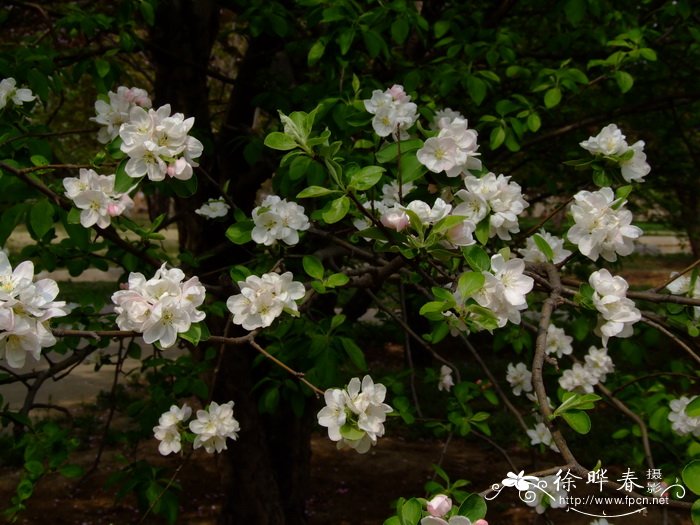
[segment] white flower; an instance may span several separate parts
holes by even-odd
[[[442,365],[440,369],[440,377],[438,385],[438,391],[445,391],[449,392],[452,387],[454,386],[454,382],[452,376],[452,369],[446,365]]]
[[[435,173],[439,173],[443,171],[447,172],[456,166],[460,159],[458,146],[453,139],[448,137],[430,137],[425,142],[422,148],[417,151],[417,157],[420,163],[427,167],[431,171]]]
[[[390,207],[396,204],[399,204],[399,188],[398,181],[394,181],[383,185],[382,190],[383,197],[382,201],[383,205]],[[404,197],[415,189],[415,187],[412,182],[408,182],[401,185],[401,195]]]
[[[456,515],[451,517],[450,517],[448,521],[436,516],[427,516],[422,518],[419,525],[478,525],[478,522],[473,524],[469,518],[462,516]]]
[[[555,264],[561,263],[569,257],[572,252],[564,248],[564,240],[549,233],[542,229],[537,233],[545,240],[551,249],[554,255],[552,261]],[[539,248],[535,242],[534,235],[527,238],[525,248],[519,250],[525,261],[535,263],[543,263],[547,262],[545,255]]]
[[[610,524],[607,519],[603,518],[599,518],[599,519],[594,520],[588,525],[610,525]]]
[[[181,442],[180,425],[191,416],[191,408],[185,404],[181,409],[176,405],[172,405],[168,412],[163,413],[160,417],[158,426],[153,427],[154,437],[160,441],[159,446],[159,452],[163,455],[167,455],[180,452],[181,448]]]
[[[671,411],[668,416],[669,421],[671,421],[672,430],[681,436],[692,434],[697,438],[700,438],[700,417],[691,417],[686,414],[685,410],[689,403],[695,400],[699,396],[694,396],[690,398],[682,395],[679,399],[675,399],[670,402],[670,407]]]
[[[594,346],[591,346],[585,358],[585,366],[595,379],[598,382],[604,382],[608,373],[612,373],[614,370],[614,364],[611,357],[607,353],[607,348],[601,348],[599,349]]]
[[[450,108],[446,108],[437,111],[435,115],[431,124],[431,129],[440,129],[449,125],[453,121],[457,118],[466,119],[461,113]]]
[[[612,262],[617,261],[617,255],[630,255],[634,249],[634,240],[641,236],[643,232],[640,228],[632,225],[632,213],[624,208],[625,202],[619,203],[615,198],[613,190],[607,186],[595,192],[582,191],[573,196],[576,202],[571,207],[571,212],[575,223],[567,232],[568,239],[573,243],[577,244],[580,252],[591,260],[596,261],[600,255],[606,260]]]
[[[274,320],[284,311],[294,314],[298,312],[296,301],[304,297],[305,291],[303,284],[292,280],[293,276],[291,272],[286,272],[282,275],[275,273],[266,273],[260,277],[252,275],[237,283],[240,289],[240,294],[229,297],[226,303],[228,309],[233,315],[233,323],[240,325],[247,330],[253,330],[270,326]]]
[[[452,500],[447,496],[443,494],[440,494],[435,496],[427,502],[426,506],[428,513],[432,516],[438,517],[442,517],[450,511],[452,507]]]
[[[610,337],[628,337],[632,335],[632,325],[641,319],[641,314],[631,299],[626,298],[626,293],[628,286],[627,282],[620,276],[612,276],[606,268],[592,273],[588,281],[594,290],[591,300],[605,322],[598,327],[602,336],[604,346],[607,346],[607,342]]]
[[[402,207],[398,207],[386,210],[381,216],[379,221],[387,228],[399,232],[405,229],[410,223],[410,219]]]
[[[628,148],[625,138],[620,129],[614,124],[609,124],[601,130],[596,137],[592,137],[580,143],[580,146],[593,154],[612,155],[620,155],[626,152]]]
[[[555,508],[564,508],[567,504],[566,502],[568,494],[560,482],[557,489],[556,476],[552,475],[541,478],[540,481],[544,481],[543,485],[545,489],[533,489],[534,499],[528,498],[524,500],[528,506],[535,507],[537,514],[542,514],[548,507]]]
[[[560,358],[564,355],[570,355],[573,350],[572,344],[573,338],[567,335],[563,329],[550,324],[547,331],[546,354],[556,354],[556,358]]]
[[[127,193],[114,192],[115,175],[99,175],[92,169],[80,169],[79,178],[67,177],[63,179],[63,184],[66,191],[66,196],[72,200],[77,208],[81,210],[80,219],[81,225],[86,228],[96,225],[101,228],[106,228],[110,225],[112,217],[118,216],[133,206],[133,202]]]
[[[684,275],[677,278],[665,287],[674,295],[684,295],[696,299],[700,298],[700,279],[696,279],[692,291],[691,286],[692,281],[691,277],[687,275]],[[694,312],[694,316],[696,319],[700,317],[700,307],[697,306],[693,307]],[[678,276],[678,272],[671,272],[670,277]]]
[[[598,382],[597,377],[593,374],[589,368],[584,366],[579,363],[575,363],[571,369],[565,370],[559,380],[559,385],[564,389],[571,392],[586,393],[592,393],[594,389],[593,388]]]
[[[419,161],[431,171],[437,173],[444,171],[448,177],[456,177],[471,169],[481,169],[481,162],[478,158],[477,132],[468,128],[467,120],[459,116],[450,121],[444,118],[439,122],[440,131],[436,137],[428,138],[416,154]]]
[[[503,288],[502,292],[507,302],[511,305],[519,309],[523,309],[527,306],[526,299],[526,294],[530,292],[534,285],[534,280],[530,277],[524,275],[525,265],[523,259],[513,258],[506,261],[501,254],[497,254],[491,257],[491,268],[494,275],[500,282]]]
[[[112,300],[115,305],[115,311],[118,315],[116,321],[120,329],[141,332],[146,343],[159,342],[163,348],[168,348],[176,342],[178,334],[189,330],[192,323],[201,322],[205,317],[205,313],[197,309],[205,300],[205,290],[196,276],[183,283],[185,276],[183,272],[177,268],[169,269],[163,265],[149,281],[140,273],[130,273],[127,289],[115,292],[112,296]]]
[[[643,150],[645,143],[642,141],[638,141],[629,148],[633,151],[633,155],[629,160],[621,161],[620,163],[621,173],[625,181],[630,182],[643,182],[644,177],[651,172],[651,168],[646,161],[646,155]]]
[[[289,245],[295,245],[300,241],[298,232],[307,230],[310,226],[308,219],[304,212],[304,208],[294,202],[290,202],[275,195],[268,195],[261,204],[253,210],[252,217],[255,225],[251,233],[254,242],[269,246],[280,240]]]
[[[196,420],[191,421],[189,425],[190,430],[196,435],[193,445],[194,450],[203,446],[208,453],[218,452],[227,449],[226,440],[228,438],[236,440],[238,436],[237,432],[241,430],[239,423],[233,416],[233,401],[219,405],[212,400],[207,410],[198,410],[196,414]]]
[[[391,135],[403,139],[408,137],[406,131],[417,121],[417,105],[409,101],[411,97],[406,94],[401,85],[395,85],[383,92],[379,90],[374,90],[371,98],[363,101],[366,110],[373,115],[372,125],[378,136],[383,137]]]
[[[210,199],[194,212],[199,215],[210,219],[227,216],[230,206],[222,199]]]
[[[490,173],[480,178],[468,174],[464,179],[467,192],[478,195],[487,203],[490,214],[489,220],[490,228],[489,237],[497,236],[503,240],[511,240],[510,234],[519,232],[518,216],[530,205],[523,198],[520,185],[510,181],[510,176],[499,175],[498,178],[494,173]],[[460,191],[456,195],[465,201],[465,194]]]
[[[530,392],[533,390],[532,381],[532,374],[524,363],[520,362],[514,366],[511,362],[508,365],[506,378],[509,383],[513,391],[514,395],[518,396],[523,392]]]
[[[452,206],[448,204],[442,199],[438,197],[435,202],[432,208],[425,202],[418,200],[413,201],[406,206],[406,209],[411,211],[416,214],[423,224],[430,225],[434,224],[448,215],[452,209]]]
[[[542,444],[548,447],[555,452],[560,452],[557,446],[554,442],[550,431],[543,422],[538,422],[533,429],[527,429],[526,433],[530,439],[531,445],[535,445]]]
[[[137,106],[147,109],[151,108],[151,102],[146,91],[135,87],[129,88],[123,86],[119,86],[116,92],[108,91],[108,98],[109,102],[99,99],[95,103],[96,116],[89,119],[103,126],[98,130],[98,141],[104,144],[110,142],[118,136],[120,127],[122,124],[129,121],[130,110],[134,107]]]
[[[0,81],[0,109],[3,109],[7,104],[8,100],[12,101],[14,105],[21,106],[25,102],[30,102],[36,98],[32,93],[30,89],[24,88],[16,88],[16,79],[9,77]]]
[[[328,428],[329,439],[337,443],[338,448],[350,447],[361,453],[367,452],[372,445],[376,444],[378,438],[384,434],[384,424],[387,413],[392,411],[391,407],[384,403],[386,388],[381,384],[375,384],[368,374],[360,382],[359,378],[352,378],[346,389],[328,389],[324,395],[326,406],[316,415],[320,425]]]

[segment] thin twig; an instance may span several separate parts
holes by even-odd
[[[251,346],[269,360],[295,377],[301,382],[308,386],[316,395],[318,397],[323,396],[325,392],[307,380],[302,372],[299,372],[293,369],[272,355],[255,341],[256,340],[252,339],[248,341]]]

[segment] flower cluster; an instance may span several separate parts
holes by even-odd
[[[13,270],[5,252],[0,251],[0,358],[4,358],[10,368],[20,368],[24,366],[28,354],[38,361],[41,354],[41,349],[53,346],[56,341],[48,324],[51,318],[64,316],[68,314],[65,302],[54,301],[59,291],[56,281],[49,279],[42,279],[34,282],[34,267],[31,261],[23,261]]]
[[[617,261],[617,255],[627,256],[634,251],[634,240],[642,235],[642,229],[632,225],[632,213],[623,207],[626,202],[615,198],[615,194],[611,188],[605,187],[595,192],[581,191],[574,196],[575,202],[571,207],[572,216],[575,223],[567,232],[567,237],[572,243],[577,244],[580,252],[593,261],[597,260],[599,256],[610,262]]]
[[[115,311],[118,315],[116,321],[121,330],[131,330],[142,333],[144,341],[150,344],[158,341],[163,348],[168,348],[176,342],[178,333],[183,333],[189,330],[192,323],[201,322],[205,317],[205,313],[196,308],[204,303],[205,289],[200,283],[198,277],[193,277],[186,281],[184,272],[177,268],[167,269],[164,264],[149,281],[140,273],[130,273],[127,289],[115,292],[112,296],[112,301],[116,305]]]
[[[226,306],[233,315],[233,323],[241,326],[248,331],[269,326],[284,311],[293,315],[298,315],[298,309],[296,301],[304,297],[305,289],[303,284],[294,280],[291,271],[280,274],[272,272],[264,274],[260,277],[253,275],[247,277],[245,281],[238,281],[240,293],[228,298]]]
[[[532,290],[535,281],[530,277],[524,275],[525,265],[523,259],[513,258],[506,261],[501,253],[491,256],[491,272],[483,271],[485,279],[483,287],[472,296],[478,304],[492,311],[497,318],[498,326],[503,327],[509,321],[515,324],[519,324],[521,319],[520,311],[527,308],[526,294]]]
[[[700,299],[700,279],[686,275],[682,275],[667,285],[666,288],[673,294],[687,296],[694,299]],[[696,319],[700,317],[700,307],[697,306],[693,307],[694,312],[694,316]],[[669,277],[675,277],[678,272],[673,272]]]
[[[470,169],[481,170],[482,164],[478,157],[477,131],[468,128],[468,121],[460,116],[452,118],[446,117],[438,118],[437,125],[439,132],[437,136],[428,138],[423,145],[417,152],[417,159],[432,172],[436,173],[445,172],[448,177],[465,176]]]
[[[96,224],[99,228],[107,228],[110,224],[112,218],[120,215],[126,210],[133,206],[133,202],[127,193],[122,194],[114,191],[115,181],[115,175],[98,175],[93,169],[80,169],[79,178],[67,177],[62,180],[66,192],[66,196],[72,200],[77,208],[81,210],[80,217],[81,226],[88,228]]]
[[[518,217],[529,205],[523,197],[520,185],[510,181],[510,176],[498,175],[489,173],[480,178],[468,174],[464,180],[466,188],[454,193],[461,203],[456,207],[455,214],[463,215],[476,224],[488,217],[490,226],[489,237],[497,236],[503,240],[511,240],[510,234],[519,232]]]
[[[688,405],[699,396],[694,396],[690,398],[682,395],[679,399],[675,399],[670,402],[670,412],[667,419],[672,423],[671,427],[678,435],[683,436],[692,434],[695,438],[700,438],[700,417],[691,417],[687,415],[685,411]]]
[[[346,389],[328,389],[324,395],[326,405],[317,415],[319,425],[327,427],[329,438],[337,444],[338,448],[350,447],[361,453],[366,453],[384,433],[384,422],[387,414],[393,410],[390,406],[384,403],[386,392],[386,387],[379,383],[375,384],[370,376],[366,374],[360,383],[359,378],[352,378]]]
[[[207,410],[197,410],[196,419],[189,422],[188,428],[194,435],[193,449],[204,447],[207,453],[220,452],[227,449],[226,442],[227,437],[236,441],[240,427],[239,423],[233,416],[233,401],[220,405],[212,401]],[[153,428],[154,436],[159,442],[159,452],[163,455],[180,452],[182,448],[182,434],[186,421],[191,417],[192,411],[190,407],[185,404],[180,408],[175,405],[171,406],[168,412],[163,413],[159,419],[159,424]]]
[[[598,348],[591,346],[585,357],[585,364],[575,363],[571,369],[564,370],[559,380],[559,384],[564,390],[581,393],[592,393],[596,384],[603,383],[606,379],[607,374],[614,371],[614,364],[611,358],[607,353],[607,348]]]
[[[210,199],[194,212],[195,213],[206,218],[212,219],[226,216],[228,214],[230,207],[222,198],[218,199]]]
[[[0,81],[0,110],[6,106],[8,101],[11,101],[15,106],[20,106],[27,102],[33,101],[36,97],[29,88],[16,88],[16,79],[9,77]]]
[[[546,347],[546,352],[548,355],[555,354],[557,358],[561,358],[564,355],[570,355],[573,350],[572,344],[573,338],[567,335],[564,330],[550,323],[547,330]]]
[[[133,87],[119,86],[116,92],[108,91],[108,102],[104,100],[98,99],[94,104],[96,116],[89,119],[101,125],[97,137],[99,142],[105,144],[109,143],[118,136],[121,125],[129,121],[131,109],[137,106],[146,109],[150,109],[152,104],[147,92],[142,89]]]
[[[171,105],[164,105],[157,110],[145,109],[140,106],[133,106],[129,113],[129,120],[119,127],[119,135],[122,140],[121,150],[130,157],[124,169],[129,177],[140,178],[145,176],[154,181],[162,181],[167,176],[185,181],[192,177],[194,167],[198,165],[194,160],[202,155],[203,147],[201,142],[188,134],[194,123],[194,117],[186,119],[182,113],[171,114]]]
[[[551,234],[542,229],[537,233],[549,246],[552,249],[553,255],[552,263],[558,264],[564,261],[570,256],[572,252],[564,248],[564,240]],[[526,238],[526,247],[519,250],[520,253],[525,261],[533,263],[544,263],[548,261],[545,255],[536,244],[534,236]]]
[[[543,422],[538,422],[533,429],[527,429],[526,433],[530,439],[531,446],[542,444],[548,447],[555,452],[559,452],[559,450],[553,439],[551,432]]]
[[[631,146],[627,144],[625,134],[614,124],[609,124],[601,130],[597,136],[588,139],[580,143],[581,147],[596,156],[613,157],[619,164],[622,176],[626,182],[643,182],[644,177],[652,170],[646,160],[646,155],[643,150],[645,145],[644,141],[638,141]]]
[[[641,314],[632,300],[626,297],[626,292],[629,284],[621,276],[612,276],[606,268],[592,273],[588,281],[593,288],[592,301],[602,318],[597,329],[602,335],[603,345],[607,347],[607,342],[610,337],[630,337],[633,333],[633,325],[641,319]]]
[[[371,98],[363,101],[366,111],[373,115],[372,124],[374,131],[381,137],[393,136],[402,139],[407,138],[406,131],[417,121],[417,106],[405,92],[402,85],[394,85],[385,91],[373,90]]]
[[[289,245],[296,245],[299,241],[299,231],[304,231],[311,227],[303,207],[293,202],[289,202],[275,195],[268,195],[259,206],[253,209],[252,216],[255,225],[251,233],[254,242],[269,246],[280,240]]]
[[[508,364],[506,378],[512,389],[514,395],[519,396],[524,392],[532,392],[533,388],[532,383],[532,374],[528,369],[526,363],[521,362],[514,365],[511,363]]]

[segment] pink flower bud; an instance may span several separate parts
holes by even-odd
[[[380,219],[381,223],[386,227],[395,231],[399,232],[408,226],[410,220],[407,214],[402,210],[390,210],[382,215]]]
[[[112,217],[114,217],[120,215],[120,206],[115,203],[111,203],[107,205],[107,213]]]
[[[436,496],[427,503],[427,510],[430,515],[437,517],[441,517],[445,515],[451,510],[452,506],[452,500],[445,495],[440,494]]]
[[[472,525],[488,525],[488,523],[487,521],[483,519],[480,519],[473,523],[475,524]]]
[[[407,96],[402,85],[395,84],[387,90],[392,97],[394,101],[399,102],[403,102],[407,97]]]

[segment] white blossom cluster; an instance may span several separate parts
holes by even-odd
[[[259,206],[253,209],[252,218],[255,225],[251,233],[254,242],[269,246],[280,240],[289,245],[296,245],[299,241],[299,231],[309,230],[310,224],[303,207],[294,202],[290,202],[275,195],[268,195]]]
[[[22,368],[25,364],[27,355],[31,355],[36,361],[40,359],[41,349],[53,346],[56,342],[49,326],[49,319],[68,315],[66,303],[62,301],[54,301],[59,291],[57,284],[53,279],[40,279],[34,283],[34,267],[32,261],[23,261],[13,270],[6,253],[0,250],[0,359],[5,359],[10,368]]]
[[[221,198],[217,199],[210,199],[194,212],[195,213],[206,218],[212,219],[226,216],[230,210],[230,206]]]
[[[346,447],[354,449],[359,453],[366,453],[384,433],[384,423],[386,419],[386,414],[393,410],[390,406],[384,403],[386,392],[386,387],[379,383],[375,384],[370,376],[366,374],[360,383],[360,378],[352,378],[346,389],[328,389],[324,395],[326,406],[319,411],[317,415],[319,425],[328,428],[328,435],[331,440],[337,443],[339,449]]]
[[[599,256],[610,262],[617,261],[617,255],[625,256],[631,254],[634,250],[634,240],[642,235],[642,230],[636,226],[632,225],[632,213],[623,207],[626,201],[617,200],[612,189],[607,186],[595,192],[581,191],[574,196],[575,202],[571,207],[571,213],[575,224],[567,231],[567,237],[572,243],[577,244],[580,252],[593,261],[597,260]]]
[[[427,139],[424,144],[416,153],[418,161],[434,173],[445,172],[448,177],[465,176],[470,169],[481,170],[482,164],[478,157],[477,131],[468,128],[468,121],[459,115],[454,117],[444,116],[437,120],[438,135]]]
[[[204,447],[207,453],[221,452],[227,448],[226,441],[227,437],[236,441],[240,427],[239,423],[233,416],[233,400],[220,405],[212,401],[206,410],[197,410],[196,419],[189,422],[188,428],[195,436],[193,444],[194,449]],[[168,412],[163,413],[159,419],[159,424],[153,428],[154,436],[159,442],[159,452],[163,455],[180,452],[182,448],[182,432],[187,420],[191,417],[192,411],[190,407],[185,404],[180,408],[175,405],[171,406]]]
[[[521,320],[520,311],[527,308],[526,294],[532,290],[534,281],[531,277],[524,275],[525,265],[524,260],[517,258],[512,258],[506,261],[501,253],[491,256],[491,271],[483,271],[485,282],[481,289],[472,296],[480,306],[487,308],[495,314],[499,327],[503,327],[509,321],[515,324],[519,324]]]
[[[458,191],[454,194],[461,202],[456,208],[455,214],[463,215],[476,224],[488,216],[490,226],[489,237],[497,236],[503,240],[511,240],[510,234],[519,232],[518,217],[529,205],[523,197],[520,185],[510,181],[510,176],[498,175],[490,173],[480,178],[468,174],[464,180],[466,188]]]
[[[382,185],[382,200],[370,200],[363,203],[363,207],[370,212],[382,217],[397,208],[403,209],[400,204],[399,191],[399,185],[397,181]],[[360,231],[371,227],[372,223],[368,218],[363,215],[353,219],[353,225]],[[400,228],[399,231],[405,228],[408,224],[408,215],[398,213],[397,217],[396,226]],[[415,189],[414,185],[410,182],[401,185],[401,195],[404,199],[407,194]],[[396,227],[388,226],[389,227],[396,230]],[[391,224],[388,220],[386,221]]]
[[[591,346],[585,357],[585,364],[575,363],[571,369],[564,370],[559,380],[559,384],[563,389],[571,392],[584,393],[592,393],[594,390],[594,386],[605,381],[607,374],[614,372],[614,364],[611,358],[607,353],[607,348],[598,348]]]
[[[386,137],[390,135],[403,139],[408,137],[407,130],[414,124],[418,117],[416,104],[411,101],[411,97],[405,93],[403,86],[399,85],[394,85],[385,91],[373,90],[371,98],[363,101],[366,111],[373,115],[372,124],[374,131],[381,137]]]
[[[625,160],[619,160],[622,176],[626,182],[643,182],[644,177],[652,170],[646,160],[646,155],[643,150],[645,145],[644,141],[638,141],[631,146],[627,145],[626,138],[616,124],[609,124],[602,129],[597,136],[588,139],[580,143],[580,146],[595,156],[614,157],[622,156],[632,151],[631,157]]]
[[[570,355],[573,350],[572,344],[573,338],[567,335],[563,329],[554,325],[555,324],[550,323],[547,330],[546,347],[546,354],[550,355],[555,354],[557,358],[561,358],[564,355]]]
[[[106,144],[113,140],[118,136],[121,125],[129,121],[131,109],[137,106],[146,109],[150,109],[152,104],[147,92],[142,89],[134,87],[119,86],[116,92],[108,91],[108,102],[104,100],[98,99],[95,103],[96,116],[89,119],[101,125],[97,136],[99,143]]]
[[[552,249],[553,255],[552,263],[558,264],[564,261],[570,256],[572,252],[564,248],[564,240],[547,232],[543,228],[537,233],[549,246]],[[537,245],[533,236],[526,238],[526,247],[518,250],[526,262],[536,263],[547,263],[547,258]]]
[[[151,279],[146,279],[143,274],[132,272],[129,276],[127,289],[115,292],[112,296],[112,301],[116,305],[115,311],[118,315],[116,321],[121,330],[131,330],[142,333],[144,341],[149,344],[157,342],[164,348],[170,347],[176,342],[178,334],[187,332],[193,323],[201,322],[205,317],[205,313],[196,308],[204,303],[205,289],[200,283],[198,277],[193,277],[186,281],[184,272],[177,268],[167,269],[164,263]]]
[[[79,178],[67,177],[63,179],[66,196],[72,200],[77,208],[81,210],[80,217],[81,226],[88,228],[96,224],[99,228],[106,228],[110,225],[112,217],[118,216],[133,206],[133,202],[127,193],[119,193],[114,191],[115,181],[115,175],[98,175],[93,169],[80,169]]]
[[[521,362],[514,365],[511,363],[508,364],[506,378],[512,389],[514,395],[519,396],[524,392],[533,392],[532,379],[532,374],[525,363]]]
[[[16,88],[16,79],[9,77],[0,81],[0,110],[6,107],[9,100],[16,106],[20,106],[27,102],[33,101],[36,97],[29,88]]]
[[[293,281],[293,276],[291,272],[280,274],[271,271],[259,277],[254,275],[248,276],[245,281],[238,281],[240,293],[228,298],[226,306],[233,315],[233,323],[241,326],[247,330],[253,330],[270,326],[275,319],[284,312],[294,315],[298,315],[298,309],[296,301],[304,297],[305,289],[301,282]]]
[[[626,292],[629,284],[620,276],[612,276],[606,268],[590,274],[589,281],[594,290],[592,300],[602,319],[599,319],[597,330],[601,334],[604,346],[607,346],[607,342],[610,337],[618,337],[622,338],[629,337],[633,334],[633,325],[641,319],[641,314],[632,300],[626,297]]]
[[[695,299],[700,299],[700,279],[696,278],[694,279],[688,275],[682,275],[667,285],[666,287],[672,294],[686,296]],[[694,312],[694,316],[696,319],[700,317],[700,307],[697,306],[693,307]],[[678,272],[673,272],[669,277],[675,277]]]
[[[696,438],[700,438],[700,417],[690,417],[685,411],[688,404],[695,400],[699,396],[694,396],[689,398],[685,396],[670,401],[670,411],[668,418],[671,423],[672,430],[681,436],[692,435]]]
[[[122,138],[121,150],[130,157],[124,169],[129,177],[138,178],[146,176],[153,181],[163,181],[166,176],[186,181],[192,177],[194,167],[198,165],[194,160],[202,155],[203,147],[201,142],[188,134],[194,123],[194,117],[186,119],[182,113],[171,114],[171,107],[167,104],[157,110],[145,109],[140,106],[133,106],[129,113],[129,120],[120,126],[118,135]]]
[[[553,439],[551,432],[543,422],[538,422],[533,429],[527,429],[526,433],[530,439],[531,445],[537,445],[541,444],[548,447],[555,452],[559,452],[559,450]]]

